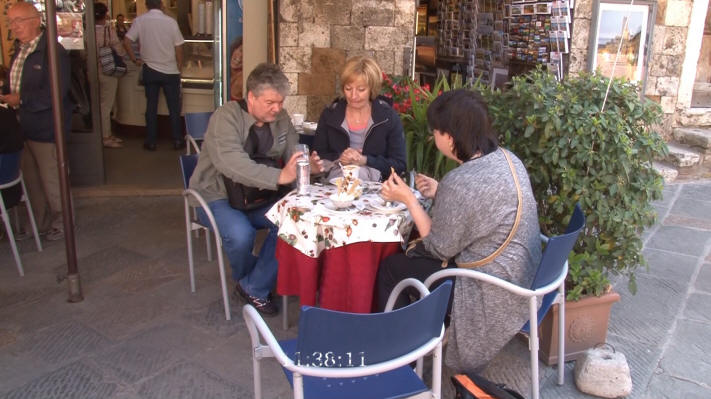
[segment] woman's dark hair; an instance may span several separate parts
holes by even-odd
[[[105,18],[107,13],[108,13],[108,8],[104,3],[96,2],[94,4],[94,8],[95,18],[98,19],[103,19]]]
[[[231,57],[233,52],[237,49],[242,46],[243,43],[242,36],[238,37],[232,42],[232,43],[229,50],[229,57]]]
[[[467,161],[480,150],[483,156],[494,151],[498,148],[498,139],[491,125],[487,106],[481,95],[473,91],[464,89],[459,89],[446,92],[436,98],[429,106],[427,110],[428,127],[432,130],[437,130],[441,133],[449,133],[454,140],[454,154],[460,161]]]

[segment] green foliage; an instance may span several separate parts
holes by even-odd
[[[617,79],[613,79],[604,112],[600,110],[609,80],[598,75],[584,74],[559,82],[551,75],[539,69],[514,79],[508,91],[481,92],[487,99],[495,129],[500,133],[502,145],[512,150],[526,165],[537,202],[542,232],[547,235],[560,234],[568,222],[575,203],[580,201],[587,218],[587,223],[569,260],[568,300],[577,300],[583,295],[601,295],[609,284],[608,278],[612,275],[627,276],[630,292],[636,292],[635,270],[646,262],[641,254],[642,243],[639,235],[656,221],[656,212],[650,203],[661,197],[663,179],[651,167],[652,161],[665,155],[668,151],[664,142],[653,129],[661,121],[661,110],[657,104],[639,97],[639,89],[636,85]]]

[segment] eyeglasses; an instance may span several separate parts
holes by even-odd
[[[12,26],[31,19],[38,18],[38,16],[30,16],[28,17],[21,17],[10,19],[8,21],[8,26]]]

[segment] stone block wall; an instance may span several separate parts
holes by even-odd
[[[324,107],[339,95],[340,84],[339,80],[340,70],[348,58],[358,55],[367,55],[373,57],[386,74],[401,75],[407,73],[413,46],[416,11],[416,0],[281,0],[279,4],[279,62],[291,83],[291,92],[284,104],[290,113],[304,113],[308,121],[316,121]]]
[[[654,22],[651,49],[648,59],[649,64],[645,95],[661,105],[664,113],[664,122],[660,132],[668,141],[671,137],[671,130],[675,123],[675,117],[680,81],[686,48],[688,29],[693,0],[658,0],[656,18]],[[593,0],[578,0],[575,4],[570,56],[570,74],[574,74],[588,69],[589,37],[594,34],[592,30],[593,14]]]

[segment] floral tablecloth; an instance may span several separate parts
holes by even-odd
[[[411,217],[404,207],[399,211],[391,213],[378,211],[373,206],[383,205],[379,195],[380,183],[368,183],[363,189],[362,195],[354,201],[353,206],[346,210],[336,210],[328,197],[336,192],[336,187],[332,185],[320,186],[311,184],[308,195],[298,195],[293,191],[276,203],[266,214],[267,218],[277,225],[279,238],[309,257],[316,258],[325,250],[359,242],[404,242],[413,225]]]

